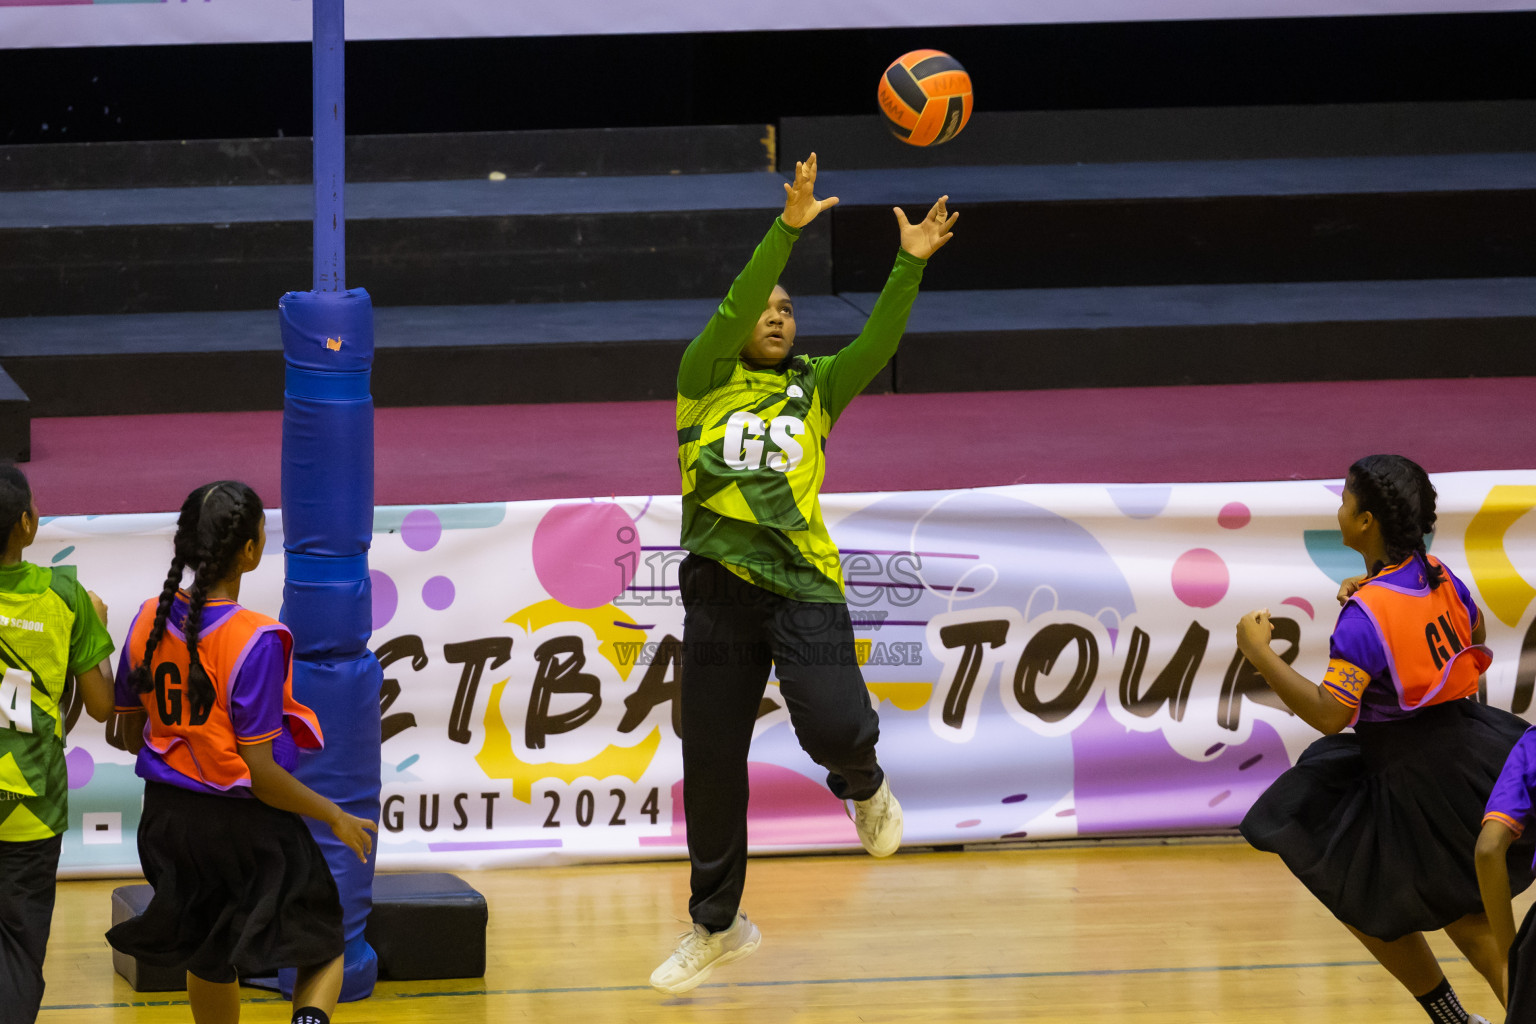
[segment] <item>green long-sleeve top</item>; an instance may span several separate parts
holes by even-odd
[[[861,334],[835,355],[810,358],[792,355],[773,368],[756,369],[740,359],[800,233],[777,218],[707,325],[685,351],[678,373],[677,425],[683,502],[682,546],[690,552],[718,561],[746,580],[783,596],[807,602],[842,602],[843,580],[838,552],[822,520],[818,494],[824,477],[826,439],[841,413],[891,358],[905,329],[926,262],[902,250]]]

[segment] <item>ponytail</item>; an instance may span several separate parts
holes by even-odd
[[[178,553],[173,559],[158,601],[154,621],[140,663],[131,671],[130,678],[134,685],[136,692],[145,693],[153,689],[152,664],[154,654],[164,636],[169,613],[183,574],[185,563]]]
[[[231,529],[215,540],[218,546],[211,556],[198,567],[188,592],[189,608],[184,626],[184,633],[190,661],[186,693],[195,719],[203,716],[212,706],[216,697],[216,691],[200,660],[198,648],[208,590],[226,575],[245,540]],[[230,527],[235,526],[235,520],[230,519]]]

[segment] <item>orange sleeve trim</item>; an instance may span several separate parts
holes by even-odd
[[[1333,691],[1343,704],[1350,707],[1358,707],[1361,699],[1370,682],[1371,677],[1357,666],[1343,659],[1334,658],[1330,660],[1322,681],[1323,685]]]
[[[1500,812],[1487,812],[1482,820],[1484,824],[1493,821],[1503,825],[1511,830],[1517,839],[1523,834],[1524,828],[1523,824]]]
[[[114,712],[121,713],[145,712],[146,708],[141,704],[137,705],[125,706],[114,706]]]
[[[1348,708],[1353,709],[1358,709],[1361,701],[1360,697],[1329,682],[1325,681],[1322,685],[1326,693]]]
[[[254,745],[274,740],[282,731],[281,727],[266,734],[254,737],[236,737],[236,741],[237,745]]]

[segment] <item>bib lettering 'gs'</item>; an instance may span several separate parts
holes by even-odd
[[[1493,660],[1489,648],[1471,642],[1472,626],[1466,609],[1449,579],[1432,590],[1421,572],[1416,587],[1402,587],[1381,579],[1369,581],[1349,599],[1363,609],[1381,639],[1400,706],[1406,711],[1477,694],[1479,677]],[[1429,562],[1438,567],[1441,563],[1430,555]]]
[[[825,471],[824,445],[832,424],[816,389],[816,361],[796,356],[785,373],[753,370],[738,362],[728,381],[697,399],[678,396],[679,459],[684,494],[692,494],[701,505],[722,516],[779,530],[802,531],[809,529]]]

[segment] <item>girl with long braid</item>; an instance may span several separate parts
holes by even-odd
[[[363,860],[370,851],[375,824],[348,814],[292,777],[300,748],[317,748],[324,742],[314,714],[291,696],[291,634],[283,624],[238,605],[241,577],[259,564],[266,540],[261,499],[243,482],[221,481],[193,490],[181,508],[174,543],[174,556],[160,595],[144,602],[130,630],[117,675],[113,741],[137,755],[137,772],[147,783],[138,837],[141,865],[155,893],[143,915],[113,927],[106,936],[114,947],[148,964],[186,968],[189,998],[196,1024],[236,1024],[240,1014],[237,977],[268,975],[283,967],[297,967],[292,1019],[299,1024],[328,1024],[341,988],[344,942],[339,894],[323,855],[300,815],[322,821]],[[192,581],[185,591],[178,589],[188,570]]]
[[[1337,516],[1344,543],[1364,557],[1367,574],[1346,580],[1337,595],[1343,607],[1330,642],[1330,661],[1321,684],[1305,679],[1270,648],[1272,629],[1268,609],[1245,614],[1237,626],[1237,646],[1292,711],[1323,734],[1258,800],[1241,823],[1242,835],[1256,848],[1274,853],[1414,997],[1436,1024],[1487,1022],[1462,1008],[1422,933],[1442,928],[1503,1002],[1503,957],[1483,905],[1474,853],[1487,801],[1507,755],[1527,726],[1520,718],[1478,702],[1480,676],[1490,663],[1483,620],[1466,586],[1427,550],[1425,538],[1436,526],[1435,491],[1422,467],[1398,455],[1372,455],[1351,465]],[[1532,882],[1530,838],[1503,858],[1511,891],[1520,892]]]

